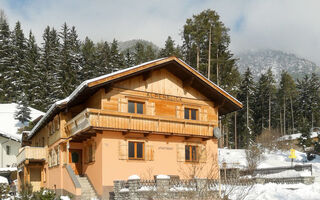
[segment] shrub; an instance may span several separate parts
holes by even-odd
[[[245,151],[246,155],[246,158],[248,170],[252,173],[263,160],[264,158],[262,154],[262,150],[256,145],[252,145]]]
[[[0,199],[5,199],[9,197],[10,188],[8,184],[1,183],[0,186],[0,197],[1,197]]]

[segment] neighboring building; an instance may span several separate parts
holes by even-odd
[[[17,162],[16,156],[19,151],[22,135],[23,134],[18,134],[18,129],[25,126],[15,119],[15,112],[16,114],[18,104],[14,103],[8,104],[0,104],[0,161],[0,168],[16,167],[16,160]],[[30,108],[31,113],[30,114],[31,120],[36,120],[39,116],[44,115],[44,113],[35,109]]]
[[[53,188],[59,193],[71,193],[75,198],[87,196],[92,192],[88,186],[92,185],[97,196],[103,199],[108,199],[113,187],[113,180],[127,179],[130,175],[135,174],[147,178],[153,178],[153,175],[163,174],[174,175],[187,178],[193,175],[200,177],[218,177],[219,168],[217,158],[218,145],[217,140],[213,135],[214,128],[218,126],[218,116],[242,109],[242,104],[233,97],[175,56],[152,61],[83,82],[70,96],[52,105],[45,115],[32,130],[28,138],[31,145],[23,147],[18,156],[19,184],[30,182],[36,191],[41,187]],[[199,170],[194,173],[195,166]]]

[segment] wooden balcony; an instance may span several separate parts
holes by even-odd
[[[43,147],[34,147],[26,146],[24,147],[19,149],[19,152],[17,156],[17,162],[18,166],[25,161],[28,160],[28,162],[31,161],[45,161],[46,159],[46,149]]]
[[[204,137],[208,138],[213,137],[213,129],[216,122],[212,122],[193,120],[189,120],[174,118],[170,118],[146,115],[142,114],[136,114],[119,112],[106,110],[93,109],[89,109],[89,108],[84,110],[76,116],[71,120],[67,122],[66,127],[67,132],[69,136],[73,136],[79,133],[82,133],[92,129],[101,130],[110,130],[126,132],[132,132],[151,133],[169,135],[196,136],[199,137]]]

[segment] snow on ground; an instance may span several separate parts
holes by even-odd
[[[257,184],[251,189],[249,193],[245,198],[244,200],[319,200],[320,198],[320,185],[319,183],[315,183],[311,185],[299,184],[282,184],[268,183],[268,184],[261,185],[263,184]],[[238,199],[235,197],[231,197],[231,199]]]
[[[270,183],[262,185],[261,184],[257,184],[253,186],[249,193],[243,200],[285,200],[289,199],[300,200],[316,200],[320,199],[320,156],[316,156],[315,160],[307,161],[306,154],[298,151],[296,151],[296,159],[294,159],[293,165],[312,164],[312,176],[315,176],[315,183],[310,185],[300,184],[280,184]],[[243,168],[247,167],[246,160],[245,150],[241,149],[234,150],[232,149],[219,149],[219,164],[221,167],[223,162],[227,162],[227,167],[238,167]],[[264,160],[259,164],[258,168],[278,167],[287,166],[291,166],[291,159],[288,158],[290,151],[265,151],[263,154]],[[289,170],[274,174],[264,175],[262,176],[268,178],[291,177],[311,176],[310,171],[302,171],[298,172],[293,170]],[[239,191],[230,196],[231,200],[236,200],[243,193],[243,189],[240,188],[236,191]]]
[[[6,178],[2,176],[0,176],[0,183],[4,184],[8,184],[8,182],[7,178]]]
[[[15,119],[15,113],[17,110],[17,105],[19,104],[13,103],[10,104],[0,104],[0,134],[4,134],[5,135],[16,140],[21,140],[21,134],[17,134],[18,129],[22,127],[24,125]],[[31,112],[30,114],[31,120],[34,120],[40,116],[45,114],[42,112],[37,110],[30,107]]]
[[[219,149],[219,165],[222,166],[222,163],[225,162],[227,163],[227,167],[233,167],[246,168],[247,164],[246,161],[246,157],[245,150],[243,149]],[[262,155],[263,155],[263,159],[259,165],[258,164],[258,168],[278,167],[291,166],[291,159],[287,157],[290,155],[290,151],[271,151],[271,152],[266,150]],[[297,151],[295,151],[296,156],[297,158],[293,160],[293,165],[300,164],[312,164],[315,169],[318,169],[320,174],[320,156],[316,156],[316,158],[312,161],[307,161],[305,153]]]

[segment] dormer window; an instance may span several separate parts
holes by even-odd
[[[140,102],[130,101],[128,101],[128,112],[131,113],[143,114],[144,112],[144,103]]]

